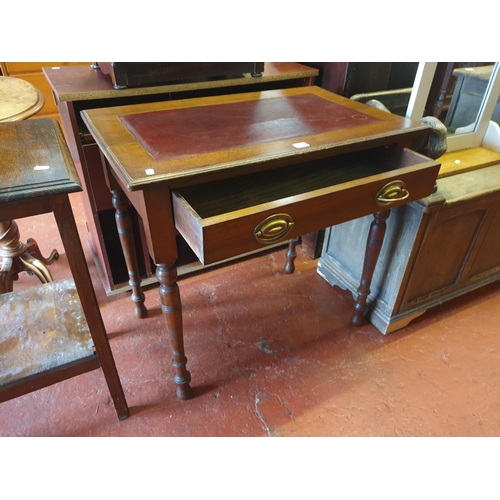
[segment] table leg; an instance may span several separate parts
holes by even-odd
[[[36,275],[42,283],[46,283],[54,281],[48,268],[46,267],[58,259],[59,255],[57,251],[53,250],[48,258],[44,258],[35,240],[29,238],[26,243],[20,242],[20,236],[18,227],[16,221],[0,221],[0,293],[5,293],[13,291],[13,281],[18,279],[19,273],[25,271],[32,275]]]
[[[366,304],[370,291],[370,287],[373,275],[383,242],[386,230],[386,221],[390,214],[390,209],[374,214],[374,219],[371,224],[368,236],[364,262],[360,284],[357,291],[358,295],[354,305],[354,314],[351,321],[356,326],[362,326],[364,315],[366,311]]]
[[[88,268],[85,263],[85,257],[78,233],[70,202],[67,195],[52,198],[51,204],[65,250],[84,314],[90,331],[103,373],[119,419],[123,420],[131,415],[129,410],[111,349],[107,334]]]
[[[296,246],[299,238],[293,238],[289,240],[288,249],[286,253],[286,257],[285,272],[288,274],[293,274],[295,270],[295,265],[294,263],[297,256],[296,250]]]
[[[144,303],[145,297],[141,287],[141,280],[138,265],[135,243],[132,225],[128,209],[128,200],[122,189],[116,187],[111,189],[112,197],[112,204],[116,211],[115,218],[119,236],[129,276],[129,284],[132,288],[132,294],[131,298],[135,306],[135,316],[139,318],[143,318],[147,317],[147,310]]]
[[[179,289],[177,283],[177,273],[175,262],[167,264],[157,264],[156,274],[160,285],[160,299],[162,311],[166,320],[167,328],[173,354],[173,358],[172,362],[176,372],[174,376],[174,380],[177,385],[177,396],[182,400],[186,400],[192,398],[192,390],[189,384],[191,379],[190,373],[186,370],[187,359],[184,352],[183,330],[182,317],[182,309]]]

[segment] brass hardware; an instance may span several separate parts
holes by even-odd
[[[376,200],[378,205],[382,206],[386,206],[391,204],[397,202],[407,199],[409,196],[409,192],[406,187],[403,181],[398,180],[390,182],[381,188],[376,195]]]
[[[263,244],[270,244],[278,241],[286,236],[291,230],[294,224],[294,222],[288,214],[281,213],[283,214],[275,214],[268,217],[259,223],[255,228],[253,234],[254,238],[259,242]]]

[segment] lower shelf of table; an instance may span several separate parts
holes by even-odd
[[[29,288],[0,295],[0,313],[1,321],[0,344],[0,400],[9,399],[8,394],[14,388],[27,382],[32,385],[28,392],[70,377],[99,367],[99,361],[94,351],[93,341],[83,312],[73,279],[69,279],[34,286]],[[36,382],[43,376],[49,377],[50,382]],[[65,371],[64,377],[59,377],[58,372]]]

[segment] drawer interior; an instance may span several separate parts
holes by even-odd
[[[371,177],[379,174],[429,161],[429,159],[410,150],[397,146],[389,146],[312,161],[261,172],[181,188],[174,191],[174,195],[183,198],[202,220],[219,215],[294,196],[324,188]]]

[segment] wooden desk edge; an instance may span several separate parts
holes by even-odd
[[[500,164],[500,153],[483,147],[479,147],[449,152],[445,153],[442,157],[438,159],[442,164],[441,170],[439,174],[438,179],[447,177],[494,165]]]
[[[93,99],[100,99],[137,96],[200,90],[238,86],[283,81],[304,78],[313,78],[319,75],[319,70],[315,68],[310,67],[297,63],[297,71],[272,74],[268,74],[264,71],[263,75],[260,77],[233,78],[225,80],[217,80],[165,85],[146,87],[139,87],[117,90],[113,88],[110,81],[110,90],[98,90],[86,92],[71,92],[61,93],[54,87],[46,70],[51,70],[52,68],[42,68],[43,73],[49,82],[57,100],[60,102],[75,101],[83,101]],[[88,69],[92,71],[98,71],[89,67]]]

